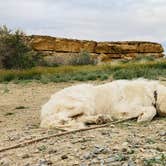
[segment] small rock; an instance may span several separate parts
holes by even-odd
[[[16,134],[17,135],[9,136],[8,139],[9,141],[13,141],[21,139],[20,138],[20,136]]]
[[[47,160],[43,159],[39,161],[39,165],[37,166],[48,166],[54,164],[49,160]]]
[[[163,131],[159,132],[159,135],[162,136],[166,136],[166,131]]]
[[[24,154],[23,155],[22,153],[21,158],[25,159],[30,157],[30,155],[26,153]]]
[[[86,146],[82,145],[84,146],[80,146],[82,147],[79,149],[84,150],[86,149]]]
[[[97,146],[97,148],[95,145],[95,148],[92,153],[94,154],[98,154],[102,153],[105,154],[109,152],[110,151],[109,148],[105,147],[101,147]]]
[[[63,160],[68,158],[68,156],[67,155],[63,155],[62,154],[61,159],[63,159]]]
[[[46,143],[47,141],[45,138],[42,142],[42,143]]]
[[[100,154],[102,150],[103,149],[98,148],[100,149],[96,148],[93,150],[94,155],[95,154]]]
[[[71,165],[74,166],[79,166],[79,161],[73,161],[75,162]]]
[[[104,166],[105,161],[104,160],[100,160],[100,166]]]
[[[127,152],[128,154],[132,154],[136,152],[132,149],[128,149]]]
[[[108,148],[104,148],[102,152],[104,154],[106,154],[110,152],[110,149]]]
[[[56,153],[58,151],[55,149],[51,149],[47,152],[50,154]]]
[[[165,143],[166,139],[165,137],[161,137],[160,139],[163,143],[164,141]]]
[[[87,153],[82,157],[87,160],[91,158],[92,158],[92,154],[91,153]]]
[[[106,159],[105,160],[106,163],[108,163],[116,161],[116,159],[113,155],[112,157],[110,157]]]
[[[54,145],[54,142],[50,142],[49,145]]]

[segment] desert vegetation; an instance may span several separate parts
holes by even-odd
[[[139,62],[128,62],[123,63],[123,62],[116,64],[91,65],[71,66],[48,67],[34,67],[30,69],[18,70],[11,70],[1,69],[0,72],[0,82],[7,82],[11,81],[18,82],[26,80],[32,81],[33,80],[39,81],[43,83],[54,82],[65,82],[77,80],[76,81],[98,80],[105,80],[110,78],[115,79],[130,79],[142,77],[150,79],[158,79],[161,77],[165,77],[166,75],[166,60],[163,59],[162,61],[153,61],[141,63]]]

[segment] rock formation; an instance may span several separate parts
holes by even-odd
[[[101,42],[82,40],[69,39],[52,37],[48,36],[41,36],[35,35],[29,37],[29,41],[33,49],[42,53],[45,55],[45,59],[52,61],[57,61],[55,60],[64,61],[61,63],[67,64],[69,59],[74,56],[76,56],[80,54],[80,52],[85,51],[89,53],[92,57],[92,58],[96,58],[99,61],[106,61],[104,62],[111,61],[117,59],[133,59],[140,56],[151,56],[157,58],[163,57],[164,56],[163,52],[164,52],[162,45],[157,43],[152,42],[136,41],[111,42]]]

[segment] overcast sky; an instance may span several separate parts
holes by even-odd
[[[37,34],[50,35],[60,37],[64,37],[82,39],[86,39],[102,41],[110,41],[133,40],[142,40],[160,42],[166,46],[166,0],[0,0],[0,25],[6,24],[9,27],[13,29],[20,28],[28,34]]]

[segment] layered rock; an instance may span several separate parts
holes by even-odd
[[[95,48],[97,44],[97,42],[92,41],[88,41],[82,40],[84,41],[78,40],[69,39],[61,38],[57,38],[46,36],[32,36],[31,42],[34,49],[38,51],[47,51],[62,52],[66,52],[77,53],[83,51],[81,50],[85,50],[90,53],[91,53],[95,52]]]
[[[101,42],[97,43],[97,45],[95,49],[95,52],[98,53],[115,54],[120,53],[118,54],[135,53],[162,53],[163,51],[163,49],[161,45],[157,43],[147,42],[140,42],[135,41],[131,42]]]
[[[116,59],[131,59],[135,58],[139,56],[152,56],[156,58],[159,58],[164,56],[163,52],[164,52],[162,45],[157,43],[151,42],[136,41],[116,42],[101,42],[82,40],[69,39],[52,37],[48,36],[39,36],[35,35],[37,36],[31,36],[29,37],[29,41],[33,49],[37,51],[42,52],[45,56],[46,54],[46,59],[53,59],[51,60],[56,62],[57,58],[61,59],[65,58],[65,64],[67,64],[68,59],[69,59],[74,56],[78,56],[80,52],[85,51],[89,53],[93,58],[97,58],[100,61],[108,61]]]

